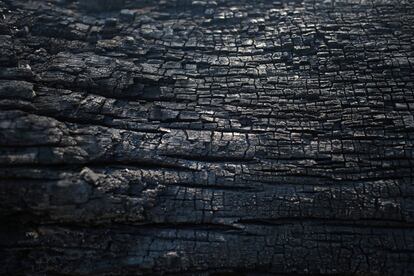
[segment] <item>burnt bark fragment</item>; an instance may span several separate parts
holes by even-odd
[[[167,274],[190,275],[368,275],[414,275],[414,75],[413,66],[414,4],[409,1],[312,1],[239,1],[233,0],[109,1],[13,0],[0,3],[0,275],[142,275]]]

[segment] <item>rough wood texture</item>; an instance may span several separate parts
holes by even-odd
[[[213,275],[217,273],[264,275],[272,273],[282,275],[414,275],[414,75],[413,70],[414,2],[398,0],[272,1],[208,0],[128,1],[2,0],[0,4],[0,247],[0,275],[138,275],[142,274]]]

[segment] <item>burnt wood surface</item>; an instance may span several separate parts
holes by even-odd
[[[195,275],[414,275],[414,51],[414,2],[406,0],[297,0],[293,1],[187,0],[134,1],[2,0],[0,7],[0,275],[125,275],[158,274]]]

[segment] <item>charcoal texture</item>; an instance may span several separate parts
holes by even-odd
[[[414,1],[405,0],[215,0],[104,1],[44,0],[0,0],[0,275],[368,275],[414,275]]]

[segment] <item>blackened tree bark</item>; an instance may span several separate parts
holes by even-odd
[[[154,1],[126,1],[2,0],[0,4],[0,212],[0,273],[7,275],[101,275],[179,274],[206,275],[217,273],[251,274],[414,275],[414,148],[414,84],[413,63],[414,5],[411,1],[377,0],[296,1],[182,0]]]

